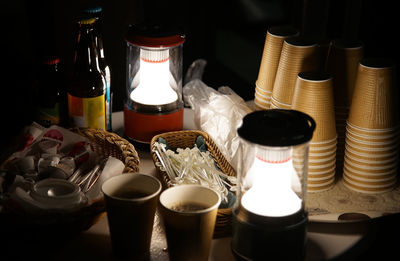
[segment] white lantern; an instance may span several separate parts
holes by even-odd
[[[134,25],[130,27],[125,39],[127,43],[127,55],[126,59],[127,73],[126,85],[127,95],[124,108],[124,124],[126,136],[134,141],[145,143],[149,143],[152,137],[162,132],[182,130],[183,126],[182,76],[182,46],[186,38],[177,31],[171,28],[160,26]]]

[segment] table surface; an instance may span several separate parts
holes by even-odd
[[[345,233],[337,228],[336,224],[326,223],[321,226],[321,223],[317,224],[310,223],[309,230],[307,234],[308,238],[306,260],[326,260],[336,258],[357,245],[363,237],[365,233],[364,227],[359,224],[357,225],[353,224],[351,233]],[[97,245],[102,247],[102,254],[99,256],[109,256],[111,250],[108,227],[107,218],[105,215],[99,222],[94,225],[87,231],[83,233],[79,239],[82,242],[78,245],[87,244],[83,250],[93,248]],[[158,222],[158,216],[156,216],[151,247],[151,256],[152,260],[168,260],[167,252],[165,251],[166,245],[164,233]],[[230,237],[213,239],[209,260],[228,261],[235,260],[232,254],[230,245],[231,241]],[[138,150],[139,156],[141,161],[140,166],[140,172],[152,175],[156,175],[156,170],[149,152]],[[123,112],[115,112],[113,115],[113,131],[124,138],[123,121]],[[184,114],[184,129],[195,129],[197,128],[193,121],[193,111],[189,109],[185,109]],[[102,240],[95,243],[91,238],[94,237],[102,238]]]
[[[339,260],[348,260],[349,253],[354,257],[364,252],[370,246],[363,241],[369,234],[368,229],[364,223],[337,224],[333,223],[313,222],[309,222],[307,237],[306,258],[307,261],[326,260],[332,259]],[[91,228],[81,233],[72,239],[67,241],[54,252],[51,256],[51,260],[112,260],[111,249],[111,244],[107,218],[105,213]],[[164,232],[162,226],[160,226],[158,214],[156,214],[151,245],[151,260],[168,261],[168,257]],[[231,252],[231,237],[213,239],[209,260],[214,261],[228,261],[235,260]],[[140,160],[140,172],[145,174],[156,175],[156,170],[149,152],[136,148],[138,152]],[[114,132],[124,138],[123,121],[123,112],[114,112],[112,120]],[[184,114],[184,129],[196,129],[193,119],[193,111],[189,109],[185,109]]]

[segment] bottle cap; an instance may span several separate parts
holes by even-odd
[[[47,57],[43,58],[42,63],[47,65],[51,65],[60,63],[60,59],[59,58],[54,56],[49,56],[51,57]]]
[[[87,19],[82,19],[78,21],[78,24],[94,24],[96,20],[95,18],[89,18]]]

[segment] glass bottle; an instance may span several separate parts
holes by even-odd
[[[102,6],[96,6],[94,7],[86,8],[84,11],[86,15],[87,15],[91,18],[95,18],[94,31],[96,38],[95,38],[97,50],[99,55],[99,65],[101,70],[105,77],[106,81],[106,95],[105,99],[106,113],[106,129],[111,132],[112,128],[112,102],[111,79],[111,73],[110,68],[106,60],[105,55],[103,41],[103,32],[102,25],[103,21],[102,14]]]
[[[47,128],[53,125],[67,126],[67,99],[65,79],[62,70],[60,70],[60,58],[53,56],[49,56],[43,58],[38,69],[33,86],[34,91],[33,96],[34,112],[33,117],[36,122]]]
[[[95,18],[83,19],[77,22],[76,46],[74,51],[73,70],[68,91],[68,112],[72,126],[93,128],[106,130],[106,111],[105,107],[106,85],[105,78],[99,66],[99,56],[96,49],[94,28]]]

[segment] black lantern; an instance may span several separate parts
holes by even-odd
[[[237,260],[304,260],[306,237],[306,230],[308,219],[304,204],[307,190],[308,147],[315,127],[315,121],[309,116],[299,111],[291,110],[272,109],[263,111],[256,111],[245,116],[241,125],[237,130],[241,141],[239,149],[238,181],[237,198],[233,211],[234,220],[232,246],[232,250]]]

